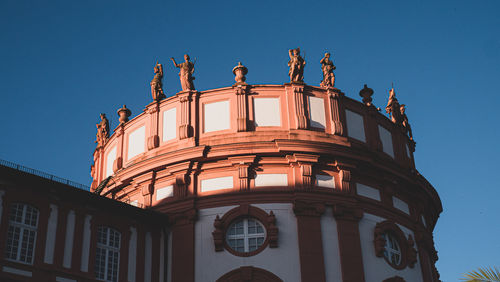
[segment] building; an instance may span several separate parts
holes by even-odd
[[[118,111],[120,122],[110,137],[105,115],[98,127],[98,145],[94,153],[91,191],[104,197],[78,191],[47,188],[50,193],[29,205],[40,210],[40,218],[57,217],[65,226],[50,227],[56,235],[54,266],[47,265],[43,252],[49,247],[49,230],[38,228],[34,262],[27,266],[3,258],[5,266],[35,273],[40,268],[57,270],[58,276],[79,281],[96,277],[111,281],[350,281],[355,282],[440,281],[435,265],[437,259],[432,232],[442,208],[439,197],[432,185],[415,170],[413,154],[415,147],[407,119],[392,90],[387,109],[392,112],[392,120],[383,115],[371,102],[372,90],[366,87],[360,92],[364,102],[352,100],[334,86],[333,69],[322,59],[324,78],[320,88],[302,83],[303,60],[297,51],[290,50],[290,82],[280,85],[250,85],[245,82],[246,68],[240,64],[233,70],[236,82],[232,87],[196,92],[190,76],[193,70],[188,57],[179,65],[183,91],[165,99],[161,87],[162,65],[155,66],[155,79],[151,82],[153,102],[146,106],[144,112],[129,121],[130,112],[125,106]],[[2,187],[4,202],[0,238],[6,238],[7,225],[12,226],[13,203],[23,202],[10,195],[16,192]],[[98,242],[104,233],[119,237],[121,243]],[[99,247],[119,256],[95,256]],[[55,203],[63,204],[55,216],[51,209]],[[63,240],[65,234],[75,234],[73,241]],[[85,252],[67,253],[68,246]],[[79,242],[87,242],[83,249]]]

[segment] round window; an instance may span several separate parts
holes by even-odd
[[[398,241],[395,236],[387,232],[382,234],[382,236],[385,240],[385,244],[384,257],[392,264],[397,266],[401,264],[401,260],[402,258],[401,253],[401,249],[399,245]]]
[[[255,219],[251,218],[242,218],[236,220],[231,224],[227,230],[226,237],[226,241],[228,246],[234,251],[240,253],[248,253],[256,251],[264,244],[266,237],[265,227],[261,223]]]

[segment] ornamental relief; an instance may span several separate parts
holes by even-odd
[[[374,241],[375,255],[378,257],[383,257],[390,266],[396,269],[400,270],[407,267],[413,268],[417,261],[417,252],[414,247],[415,243],[412,235],[406,236],[404,233],[394,222],[387,220],[376,224],[374,232]]]
[[[276,218],[272,210],[268,213],[261,209],[250,205],[241,205],[227,212],[221,218],[218,214],[213,224],[215,229],[212,233],[214,243],[215,251],[219,252],[225,249],[234,255],[243,257],[252,256],[262,251],[268,246],[271,248],[278,248],[278,228],[276,225]]]

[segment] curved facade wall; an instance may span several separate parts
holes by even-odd
[[[440,200],[434,188],[416,171],[413,158],[414,144],[399,126],[395,125],[375,108],[348,98],[337,88],[326,89],[300,84],[279,85],[242,85],[200,92],[186,91],[161,101],[149,104],[141,114],[116,128],[106,144],[94,151],[93,190],[113,171],[111,180],[100,194],[144,208],[151,208],[169,215],[171,227],[167,247],[168,281],[215,281],[239,275],[287,281],[387,281],[439,281],[434,265],[437,257],[432,238],[432,230],[442,209]],[[254,254],[239,255],[229,250],[225,244],[229,219],[254,217],[262,222],[266,230],[266,247]],[[388,232],[397,235],[402,257],[400,265],[391,265],[383,255],[384,247],[379,236]]]

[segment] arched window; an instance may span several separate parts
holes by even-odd
[[[13,203],[10,210],[6,251],[5,255],[6,259],[29,264],[33,263],[35,243],[36,243],[37,229],[39,215],[39,211],[34,207],[26,204],[18,203]]]
[[[100,280],[107,281],[118,281],[119,260],[121,235],[118,231],[112,228],[104,226],[99,226],[97,232],[97,242],[95,264],[95,277]]]

